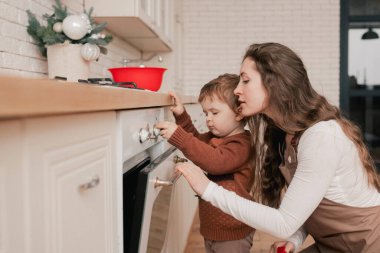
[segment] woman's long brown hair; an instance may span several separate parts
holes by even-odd
[[[279,147],[284,141],[286,133],[300,135],[307,129],[318,122],[334,119],[338,122],[349,139],[355,144],[370,184],[376,187],[380,192],[380,180],[373,161],[364,143],[360,129],[347,119],[343,117],[339,109],[332,105],[312,88],[306,70],[302,61],[295,53],[286,46],[276,43],[265,43],[261,44],[254,44],[249,47],[244,57],[252,60],[256,63],[256,67],[261,76],[264,86],[268,92],[270,110],[280,116],[275,121],[262,114],[254,115],[247,120],[251,131],[251,144],[252,148],[251,163],[253,170],[251,174],[252,194],[256,200],[273,207],[278,207],[280,203],[281,193],[285,186],[285,182],[278,168],[281,161]]]

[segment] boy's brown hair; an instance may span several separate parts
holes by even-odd
[[[220,100],[228,104],[228,105],[233,111],[237,113],[238,103],[238,98],[234,95],[233,91],[237,86],[239,82],[240,78],[237,74],[230,74],[226,73],[226,74],[221,75],[205,84],[202,88],[199,95],[198,102],[201,102],[208,98],[213,100],[213,96],[217,96]]]

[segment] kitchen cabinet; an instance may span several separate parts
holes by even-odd
[[[171,146],[160,137],[141,143],[139,139],[139,130],[146,127],[148,122],[150,131],[157,120],[174,120],[170,110],[171,100],[167,94],[78,84],[47,80],[12,78],[0,78],[0,248],[0,253],[14,253],[103,252],[123,253],[123,234],[133,231],[123,231],[123,181],[123,162],[155,146],[165,149]],[[173,189],[174,193],[171,198],[167,238],[164,247],[166,253],[180,253],[186,246],[187,238],[197,206],[197,201],[192,190],[184,179],[180,177]],[[203,122],[201,109],[194,97],[180,96],[196,126],[201,129]],[[143,118],[149,118],[143,125],[136,124]],[[131,144],[138,142],[139,148],[132,148]],[[129,130],[133,130],[131,135],[126,134]],[[153,151],[151,157],[158,157]],[[128,114],[132,119],[123,118]],[[182,156],[178,150],[174,153]]]
[[[174,0],[111,0],[107,1],[99,0],[85,0],[87,6],[95,7],[93,16],[97,22],[107,22],[107,29],[119,36],[141,51],[146,52],[172,52],[174,36],[173,32],[174,28]]]
[[[0,234],[0,252],[14,253],[23,252],[39,253],[68,252],[90,252],[95,253],[116,252],[118,241],[115,187],[116,176],[115,165],[115,137],[116,113],[112,112],[79,114],[22,119],[0,122],[0,181],[0,212],[1,229]]]
[[[0,121],[0,243],[0,252],[14,253],[23,252],[49,253],[60,252],[123,252],[121,234],[131,232],[122,230],[121,171],[119,160],[129,158],[128,154],[116,149],[119,145],[128,145],[119,139],[116,129],[123,130],[117,124],[116,111],[101,113],[90,113],[9,120]],[[173,188],[165,243],[163,252],[174,253],[184,251],[193,219],[198,203],[193,191],[184,178],[180,178]],[[186,105],[195,125],[201,127],[201,111],[199,105]],[[165,120],[173,120],[170,110],[166,107],[155,111],[166,114]],[[141,114],[142,110],[127,110],[128,115]],[[178,149],[174,155],[185,157]],[[141,147],[150,146],[154,142],[148,142]],[[126,147],[125,150],[139,152]],[[153,121],[159,114],[154,114]]]

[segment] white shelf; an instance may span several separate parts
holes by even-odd
[[[173,46],[169,41],[163,38],[163,36],[152,30],[144,21],[137,17],[95,17],[95,22],[107,22],[106,28],[111,32],[120,37],[136,48],[143,51],[166,52],[172,51]]]
[[[106,29],[123,39],[139,50],[146,52],[169,52],[173,50],[174,2],[171,0],[112,0],[108,1],[100,0],[85,0],[87,5],[94,7],[93,19],[97,22],[107,22]]]

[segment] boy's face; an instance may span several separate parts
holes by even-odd
[[[228,105],[228,104],[220,100],[216,95],[211,98],[207,98],[202,101],[201,105],[206,116],[206,122],[207,126],[212,133],[216,136],[221,137],[225,137],[240,133],[244,131],[244,128],[240,122],[242,116],[237,115]]]

